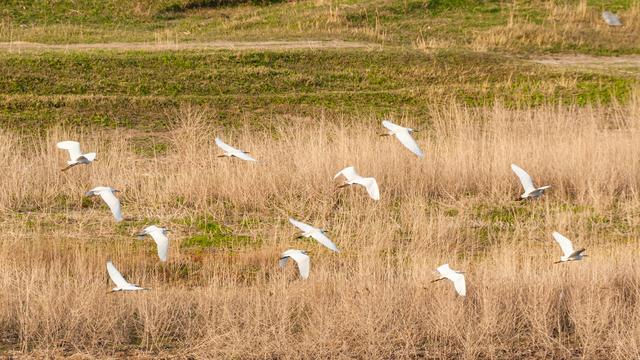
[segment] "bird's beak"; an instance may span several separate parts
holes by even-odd
[[[339,185],[337,188],[339,189],[344,188],[348,186],[348,184],[341,184],[343,185]]]
[[[121,191],[117,189],[113,189],[113,192],[121,192]]]
[[[225,157],[225,155],[217,155],[218,159],[219,158]]]
[[[386,136],[390,136],[390,134],[385,133],[384,134],[380,134],[378,135],[382,137]]]
[[[439,279],[432,280],[431,283],[433,283],[443,280],[443,278],[439,278]]]

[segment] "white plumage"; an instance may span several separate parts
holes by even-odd
[[[94,152],[83,154],[80,148],[80,143],[75,141],[63,141],[56,144],[59,149],[67,150],[70,158],[67,162],[68,166],[61,170],[65,171],[69,169],[74,166],[81,164],[88,164],[92,162],[96,159],[96,153]]]
[[[282,253],[279,260],[279,264],[280,268],[284,268],[287,263],[289,258],[293,259],[297,263],[299,271],[301,278],[306,280],[309,276],[310,268],[310,258],[305,251],[293,249],[289,249]]]
[[[517,175],[524,189],[524,193],[520,195],[521,199],[533,198],[537,198],[543,195],[546,189],[550,188],[550,186],[544,186],[537,188],[534,186],[533,181],[531,177],[528,173],[518,166],[514,164],[511,164],[511,168],[513,172]]]
[[[567,238],[561,234],[557,232],[553,232],[553,236],[555,240],[561,248],[563,254],[560,259],[557,263],[561,262],[576,261],[581,260],[586,255],[582,254],[586,249],[583,248],[576,251],[573,246],[572,242]]]
[[[456,271],[451,269],[448,264],[443,264],[435,270],[440,274],[440,278],[433,281],[433,282],[442,280],[446,279],[450,280],[453,284],[456,291],[460,296],[466,296],[466,286],[465,277],[462,272]]]
[[[120,191],[109,187],[99,186],[87,192],[84,196],[90,196],[99,195],[108,206],[110,209],[116,221],[119,222],[123,220],[121,212],[121,207],[120,202],[114,193]]]
[[[150,235],[155,242],[157,246],[157,250],[158,256],[161,261],[165,262],[167,261],[169,246],[169,239],[167,233],[168,229],[163,227],[159,227],[155,225],[151,225],[143,229],[143,231],[138,234],[139,237],[143,237],[146,235]]]
[[[148,290],[137,285],[128,283],[122,275],[113,264],[111,261],[107,261],[106,265],[108,274],[113,283],[117,286],[111,290],[112,292],[123,291],[127,291]]]
[[[414,130],[410,128],[403,127],[393,123],[387,120],[382,121],[382,125],[388,130],[388,134],[382,134],[385,135],[391,136],[395,135],[398,140],[408,149],[413,153],[419,157],[423,159],[424,155],[422,151],[419,147],[417,143],[413,138],[411,134]]]
[[[339,251],[335,244],[324,234],[324,230],[317,228],[302,222],[296,220],[292,218],[289,218],[290,223],[302,231],[301,237],[312,237],[320,243],[331,250],[336,252],[340,252]]]
[[[343,169],[334,176],[334,179],[342,175],[345,179],[345,183],[342,187],[351,185],[356,184],[361,185],[365,187],[370,197],[374,200],[379,200],[380,198],[379,188],[376,180],[372,177],[365,178],[357,174],[354,167],[350,166]]]
[[[215,140],[216,145],[224,151],[224,154],[219,157],[236,157],[243,160],[248,161],[258,161],[253,158],[243,151],[235,148],[225,143],[217,136]]]
[[[608,11],[605,11],[602,13],[602,17],[606,24],[610,26],[622,26],[622,23],[618,16]]]

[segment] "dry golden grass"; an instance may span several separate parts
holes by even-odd
[[[147,134],[147,143],[167,143],[167,151],[145,156],[134,145],[143,135],[127,131],[80,132],[55,128],[40,138],[7,133],[0,134],[0,156],[5,170],[0,182],[3,234],[0,243],[0,343],[8,353],[38,357],[60,355],[227,358],[572,358],[640,358],[640,265],[637,259],[640,204],[640,100],[627,105],[604,108],[547,108],[513,111],[502,108],[470,109],[454,105],[433,110],[417,137],[427,157],[420,161],[393,139],[378,137],[379,119],[281,119],[282,126],[257,133],[216,128],[210,111],[189,107],[175,113],[176,123],[169,133]],[[238,233],[255,238],[258,244],[232,250],[220,248],[193,251],[179,245],[197,231],[184,220],[205,214]],[[332,175],[346,165],[355,165],[362,175],[377,177],[383,200],[373,203],[360,188],[336,191]],[[130,219],[116,226],[102,203],[82,201],[81,194],[97,184],[122,189],[123,211]],[[168,264],[158,263],[151,240],[141,241],[130,236],[147,222],[166,224],[174,229]],[[343,252],[334,255],[314,243],[295,239],[296,231],[286,221],[290,215],[326,228]],[[65,155],[54,146],[58,139],[80,139],[85,151],[98,151],[98,162],[61,173]],[[514,202],[521,190],[508,165],[514,161],[533,174],[536,183],[553,185],[542,201]],[[284,272],[276,267],[278,254],[289,247],[311,250],[311,275],[309,281],[299,281],[291,264]],[[429,284],[435,267],[445,262],[467,273],[469,296],[457,299],[448,283]],[[591,255],[582,262],[552,265],[561,253],[550,235],[555,229],[566,234]],[[110,258],[129,280],[153,289],[145,293],[105,294],[110,288],[104,267]],[[260,162],[253,164],[219,158],[213,140],[216,135],[252,153]],[[414,119],[396,119],[411,126]]]
[[[577,5],[573,3],[559,4],[554,1],[547,2],[545,7],[546,17],[541,21],[534,21],[526,16],[515,17],[516,7],[516,1],[512,6],[511,15],[506,26],[494,28],[488,31],[480,33],[471,43],[471,48],[475,50],[484,51],[495,49],[516,49],[566,50],[597,49],[601,52],[605,53],[616,50],[623,44],[632,47],[637,47],[640,42],[640,3],[633,4],[628,10],[616,12],[624,24],[620,27],[610,27],[603,20],[601,14],[604,9],[587,5],[587,0],[581,0]]]

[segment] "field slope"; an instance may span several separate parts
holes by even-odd
[[[0,156],[4,170],[0,190],[0,357],[171,358],[640,358],[640,264],[636,258],[640,229],[640,61],[640,4],[630,0],[500,2],[491,0],[380,1],[88,0],[8,0],[0,6]],[[380,183],[381,201],[372,201],[361,187],[338,189],[332,175],[349,165]],[[382,118],[421,130],[414,135],[427,156],[419,160],[392,138],[380,137]],[[98,152],[98,162],[61,172],[68,155],[54,146],[61,140],[80,140],[83,150]],[[542,200],[515,202],[522,189],[509,164],[525,167],[539,185],[552,185]],[[342,252],[334,254],[310,239],[298,239],[289,216],[325,229]],[[125,220],[116,224],[103,201],[82,196],[99,184],[118,188]],[[169,261],[159,263],[154,241],[134,236],[150,223],[170,227]],[[312,273],[307,281],[300,280],[293,263],[278,269],[279,254],[290,247],[309,251]],[[449,282],[429,283],[443,262],[466,273],[468,296],[457,298]],[[105,294],[113,287],[104,269],[110,259],[130,281],[152,289],[146,292]],[[580,262],[554,265],[562,253],[550,234],[559,231],[590,255]],[[258,158],[256,164],[218,157],[217,136]],[[625,26],[610,29],[599,17],[603,8],[620,14]]]

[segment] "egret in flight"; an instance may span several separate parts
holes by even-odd
[[[310,268],[310,258],[304,250],[289,249],[282,253],[279,260],[279,264],[280,268],[284,268],[287,263],[289,258],[293,259],[297,263],[299,271],[301,278],[306,280],[309,276]]]
[[[441,280],[446,279],[450,280],[453,284],[456,291],[460,296],[466,296],[466,288],[465,277],[463,272],[456,271],[451,269],[448,264],[444,264],[436,269],[440,276],[441,277],[431,282],[436,282]]]
[[[563,253],[563,256],[560,257],[560,261],[554,263],[559,263],[572,261],[576,261],[580,260],[588,255],[582,253],[587,249],[583,248],[578,250],[574,250],[573,244],[569,239],[557,232],[553,232],[553,236],[556,241],[560,246]]]
[[[110,209],[117,223],[123,220],[121,212],[121,207],[120,202],[116,196],[115,197],[115,192],[120,192],[119,190],[109,187],[99,186],[87,192],[84,196],[90,196],[99,195],[108,206]]]
[[[145,235],[150,235],[155,242],[157,246],[157,250],[159,259],[163,262],[167,261],[168,252],[169,248],[169,239],[167,235],[168,229],[164,227],[159,227],[155,225],[145,227],[141,232],[136,235],[142,239]]]
[[[622,23],[618,16],[608,11],[604,11],[602,14],[602,17],[606,24],[610,26],[622,26]]]
[[[385,119],[382,123],[384,127],[388,130],[388,133],[382,134],[379,136],[391,136],[395,135],[400,142],[408,149],[413,153],[421,158],[425,157],[423,153],[416,142],[413,138],[411,134],[413,132],[417,132],[417,130],[400,126],[391,122]]]
[[[216,145],[224,151],[223,155],[218,155],[218,157],[236,157],[243,160],[248,161],[258,161],[247,154],[249,153],[235,148],[225,143],[217,136],[215,140]]]
[[[135,284],[131,284],[125,280],[121,273],[118,271],[111,261],[107,261],[106,265],[108,274],[113,283],[117,286],[111,290],[111,292],[124,291],[128,291],[149,290],[141,287]]]
[[[68,166],[62,169],[63,172],[77,165],[84,164],[88,164],[96,160],[96,153],[94,152],[83,154],[80,148],[80,143],[75,141],[63,141],[56,144],[59,149],[67,150],[69,154],[70,160],[66,161]]]
[[[334,176],[334,180],[341,175],[345,178],[345,183],[339,187],[341,188],[355,184],[361,185],[365,187],[370,197],[374,200],[379,200],[380,198],[379,188],[376,180],[372,177],[365,178],[357,174],[354,167],[350,166],[343,169]]]
[[[325,231],[302,222],[296,220],[292,218],[289,218],[290,223],[302,231],[302,234],[298,237],[312,237],[326,247],[335,252],[339,252],[339,251],[335,244],[325,235]]]
[[[528,173],[518,166],[514,164],[511,164],[511,168],[518,177],[524,189],[524,193],[520,195],[520,199],[537,198],[543,195],[546,189],[550,188],[550,186],[544,186],[537,188],[534,186],[533,181],[531,177]]]

